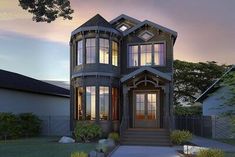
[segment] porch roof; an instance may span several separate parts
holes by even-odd
[[[143,71],[148,71],[148,72],[158,76],[168,81],[169,81],[173,80],[170,78],[172,78],[170,74],[161,72],[153,68],[149,67],[142,67],[138,69],[126,75],[125,75],[121,78],[121,82],[124,82],[134,77],[139,74],[145,72]]]

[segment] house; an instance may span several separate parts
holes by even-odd
[[[156,135],[164,134],[168,135],[172,125],[170,118],[172,114],[173,70],[173,48],[178,34],[172,30],[147,20],[141,21],[123,14],[108,22],[98,14],[73,31],[71,34],[70,47],[70,57],[71,99],[71,129],[73,130],[76,121],[83,120],[90,122],[94,122],[100,125],[106,134],[112,131],[119,131],[122,137],[126,136],[129,137],[129,134],[135,134],[140,138],[146,138],[138,136],[138,132],[142,132],[144,135],[154,131]],[[123,143],[129,143],[132,141],[127,139]],[[154,144],[164,144],[156,140]],[[137,145],[141,141],[135,138]],[[148,141],[143,141],[146,143],[152,143]]]
[[[38,80],[22,75],[4,70],[0,70],[0,112],[10,112],[15,114],[24,113],[32,113],[38,116],[42,121],[42,135],[62,135],[70,133],[69,127],[70,107],[70,94],[69,90]]]
[[[228,101],[231,98],[235,96],[231,93],[231,89],[230,87],[226,85],[222,85],[224,78],[233,73],[232,77],[235,77],[235,66],[232,66],[223,76],[216,81],[202,94],[194,101],[201,103],[203,112],[203,116],[211,116],[212,120],[212,137],[215,138],[228,138],[232,137],[231,126],[233,124],[231,124],[229,119],[222,115],[232,110],[234,110],[234,106],[225,105]]]

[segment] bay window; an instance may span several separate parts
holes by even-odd
[[[82,120],[83,112],[82,103],[83,105],[83,89],[84,88],[80,87],[76,89],[76,96],[77,94],[76,99],[75,114],[75,119],[78,120]]]
[[[109,118],[108,119],[109,115],[108,117],[109,113],[109,87],[101,86],[99,88],[99,108],[100,120],[108,120]]]
[[[86,89],[86,120],[95,120],[96,116],[96,87],[94,86],[87,86]]]
[[[112,65],[117,66],[118,66],[118,43],[114,41],[112,41]]]
[[[81,65],[83,62],[83,41],[81,40],[77,42],[77,65]]]
[[[100,38],[99,41],[99,61],[100,63],[109,64],[109,40],[107,39]]]
[[[86,39],[86,63],[95,63],[96,61],[96,38],[90,38]]]
[[[119,118],[119,114],[118,99],[119,98],[118,89],[117,88],[112,88],[112,120],[118,120]]]

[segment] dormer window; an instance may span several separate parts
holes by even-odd
[[[152,33],[148,31],[145,31],[141,33],[138,37],[144,40],[144,41],[148,41],[149,40],[154,36],[153,33]]]
[[[128,26],[127,26],[123,24],[123,25],[120,26],[119,29],[120,30],[124,32],[125,31],[128,29]]]

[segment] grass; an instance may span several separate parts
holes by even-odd
[[[215,139],[218,141],[232,145],[235,145],[235,139]]]
[[[226,157],[235,157],[235,153],[227,153],[226,151],[225,156]]]
[[[95,143],[80,144],[76,143],[70,144],[61,144],[57,142],[59,138],[53,137],[43,137],[39,138],[35,138],[25,139],[14,140],[0,141],[0,157],[70,157],[71,152],[78,151],[90,152],[90,151],[95,149]]]

